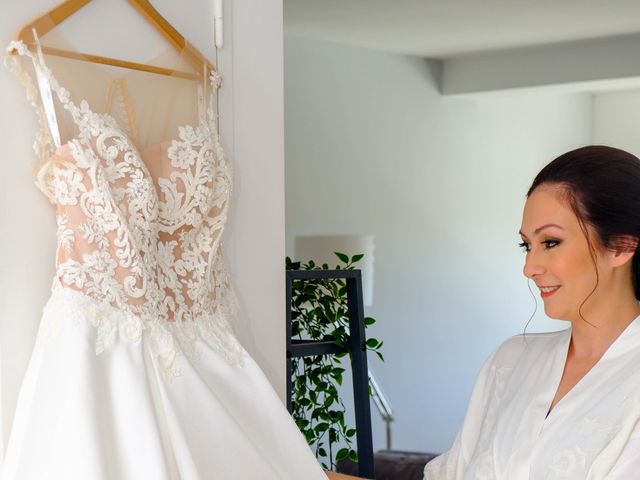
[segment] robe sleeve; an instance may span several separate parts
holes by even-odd
[[[482,367],[475,383],[462,427],[458,433],[450,450],[427,463],[424,472],[424,480],[458,480],[462,478],[480,435],[481,427],[495,387],[496,373],[496,360],[504,344],[491,354]]]

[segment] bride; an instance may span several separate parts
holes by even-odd
[[[473,478],[518,479],[626,480],[637,477],[640,470],[640,258],[637,248],[640,237],[640,160],[627,152],[604,146],[588,146],[562,154],[541,170],[528,191],[520,229],[525,257],[523,274],[538,287],[547,317],[570,321],[570,328],[559,332],[520,335],[507,340],[487,359],[476,382],[463,425],[450,450],[426,464],[424,480],[463,480]],[[354,477],[329,473],[330,478],[344,480]]]
[[[427,464],[425,470],[425,480],[454,480],[471,478],[522,479],[635,479],[640,468],[640,260],[638,249],[640,234],[640,160],[627,152],[604,146],[588,146],[562,154],[541,170],[528,191],[520,229],[525,256],[524,275],[538,288],[547,317],[570,321],[570,329],[546,334],[525,334],[509,339],[492,354],[483,367],[475,385],[463,425],[450,450]]]

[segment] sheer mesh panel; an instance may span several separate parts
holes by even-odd
[[[226,221],[231,185],[231,172],[217,135],[213,105],[219,80],[215,75],[206,83],[103,66],[56,57],[46,57],[46,66],[35,55],[22,47],[22,59],[12,58],[13,68],[27,86],[27,92],[39,115],[40,125],[36,148],[40,158],[37,184],[57,208],[59,246],[57,276],[61,284],[139,315],[156,315],[168,320],[191,320],[203,314],[231,308],[232,297],[228,278],[222,266],[220,239]],[[53,90],[62,145],[55,149],[37,89],[34,65],[19,65],[31,61],[43,71]]]

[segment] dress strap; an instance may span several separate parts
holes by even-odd
[[[199,120],[201,124],[207,123],[215,127],[214,130],[218,131],[217,127],[218,107],[218,94],[221,83],[221,76],[215,69],[209,70],[205,63],[203,66],[203,82],[198,85],[198,110]]]
[[[204,123],[206,119],[207,105],[206,98],[207,70],[207,66],[203,62],[202,83],[198,85],[197,91],[198,99],[197,98],[198,106],[198,115],[200,124]]]
[[[50,76],[45,73],[46,66],[39,38],[35,29],[32,29],[33,34],[37,50],[37,56],[31,56],[33,63],[46,118],[55,147],[61,147],[60,132],[54,106],[51,87]]]
[[[56,95],[59,101],[65,109],[72,113],[78,109],[71,100],[69,91],[60,85],[50,68],[46,65],[39,41],[37,41],[37,55],[30,51],[26,44],[20,40],[11,42],[7,48],[7,53],[16,52],[18,55],[30,58],[34,64],[35,71],[40,71],[50,88]],[[12,61],[9,59],[5,59],[5,63]],[[16,55],[9,55],[10,58]]]
[[[208,80],[210,87],[209,104],[207,112],[209,123],[214,127],[213,129],[218,136],[219,134],[219,126],[218,122],[219,118],[219,91],[222,81],[222,77],[215,68],[210,73]],[[211,106],[215,104],[215,109]]]
[[[50,68],[46,65],[39,40],[34,30],[37,54],[33,53],[22,40],[11,41],[7,49],[8,54],[5,58],[5,63],[20,79],[27,90],[27,96],[37,111],[39,119],[43,120],[39,135],[44,136],[51,145],[55,145],[54,149],[60,146],[60,134],[53,104],[53,96],[51,92],[55,92],[57,98],[65,110],[69,111],[74,118],[79,114],[78,108],[72,102],[68,91],[60,85]],[[38,101],[38,95],[30,75],[25,72],[17,59],[17,55],[28,58],[32,61],[40,91],[40,101]],[[43,139],[39,138],[38,141],[42,143]]]
[[[20,81],[25,89],[27,98],[29,102],[35,110],[38,122],[38,128],[33,148],[38,158],[38,162],[34,166],[34,173],[38,171],[51,157],[55,151],[54,142],[47,124],[46,114],[42,103],[39,99],[38,90],[31,75],[26,72],[20,61],[19,56],[33,58],[31,53],[22,41],[13,41],[8,46],[6,50],[7,54],[4,58],[4,63]]]

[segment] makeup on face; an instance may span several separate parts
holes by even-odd
[[[525,276],[533,280],[538,288],[545,307],[545,313],[552,318],[569,320],[579,315],[580,304],[591,294],[596,283],[595,269],[588,241],[574,212],[552,188],[539,187],[530,195],[525,205],[520,233],[522,240],[520,244],[526,255],[523,272]]]

